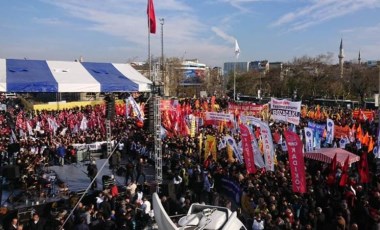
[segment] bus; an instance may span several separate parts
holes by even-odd
[[[348,100],[336,99],[332,99],[316,98],[318,99],[314,99],[313,102],[316,105],[332,107],[341,107],[345,108],[350,109],[358,108],[360,104],[359,103],[358,101]]]
[[[244,95],[237,94],[236,99],[238,100],[236,101],[245,102],[250,102],[258,104],[265,104],[269,102],[270,102],[271,98],[263,97],[265,98],[259,98],[254,96]]]

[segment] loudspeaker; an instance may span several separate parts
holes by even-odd
[[[104,99],[106,103],[106,116],[107,120],[112,120],[114,118],[115,114],[115,100],[113,95],[107,95]]]
[[[15,165],[8,165],[3,167],[3,177],[5,177],[7,179],[16,179],[20,178],[20,171],[19,166]]]

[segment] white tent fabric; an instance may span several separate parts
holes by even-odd
[[[0,59],[0,92],[92,92],[149,92],[152,82],[128,64],[99,63],[89,62],[49,61],[41,60]]]

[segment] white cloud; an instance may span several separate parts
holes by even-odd
[[[79,31],[84,30],[90,30],[122,38],[126,41],[125,46],[121,45],[119,48],[120,52],[127,52],[127,55],[134,57],[138,56],[142,60],[146,60],[147,52],[147,38],[148,34],[146,10],[146,1],[136,0],[110,0],[105,2],[104,0],[91,0],[91,2],[86,2],[74,0],[56,1],[52,1],[42,0],[45,2],[53,5],[64,11],[67,17],[67,22],[74,21],[72,27]],[[157,24],[157,34],[151,34],[151,52],[153,56],[161,56],[160,25],[158,18],[165,17],[164,30],[164,52],[167,57],[180,55],[186,53],[186,58],[197,58],[201,61],[206,61],[213,65],[220,65],[220,60],[224,57],[228,58],[230,48],[224,44],[220,45],[213,40],[213,35],[211,27],[194,13],[193,5],[176,0],[161,0],[155,2],[155,9]],[[40,23],[46,23],[42,18]],[[118,50],[114,45],[112,50]]]
[[[272,23],[272,26],[277,27],[281,26],[288,27],[290,31],[295,30],[302,30],[317,24],[336,18],[356,12],[365,9],[380,8],[380,1],[376,0],[314,0],[305,6],[296,10],[296,11],[287,13],[279,18],[278,20]]]
[[[229,35],[220,29],[221,28],[216,27],[212,27],[211,29],[215,34],[221,38],[226,41],[234,44],[234,43],[236,39],[236,38],[230,35]]]
[[[38,17],[34,17],[33,19],[36,23],[48,25],[55,25],[53,26],[60,25],[67,25],[69,24],[65,22],[58,18],[46,18]]]

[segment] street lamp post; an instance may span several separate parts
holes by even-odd
[[[159,20],[161,25],[161,80],[164,84],[164,95],[167,96],[168,96],[167,81],[164,71],[165,71],[164,64],[164,28],[163,30],[164,22],[164,18],[160,18]]]

